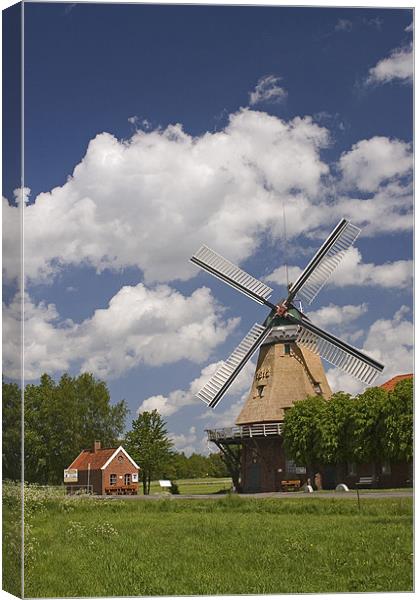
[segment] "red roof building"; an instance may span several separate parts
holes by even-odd
[[[99,495],[122,494],[138,494],[138,479],[139,467],[122,446],[115,448],[101,448],[100,441],[94,441],[93,450],[85,449],[78,455],[64,472],[64,482],[66,486],[67,494],[82,490]]]
[[[403,380],[413,378],[413,374],[401,374],[403,375],[399,375],[395,376],[380,386],[379,387],[387,391],[391,391],[395,388],[396,384]]]

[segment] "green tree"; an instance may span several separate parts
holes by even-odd
[[[229,477],[229,471],[220,451],[215,453],[211,453],[207,458],[209,464],[208,469],[208,473],[210,477]]]
[[[64,373],[57,385],[49,375],[43,374],[38,385],[28,384],[25,389],[25,480],[31,482],[56,484],[63,481],[63,469],[67,467],[82,449],[91,447],[95,439],[100,440],[103,446],[115,446],[124,430],[126,416],[128,411],[124,401],[111,405],[109,392],[105,383],[94,378],[91,374],[85,373],[75,378]]]
[[[21,416],[22,418],[21,409],[22,405],[21,400],[21,390],[17,384],[3,382],[2,387],[2,429],[3,433],[2,442],[2,467],[3,479],[19,480],[21,476]]]
[[[388,397],[383,410],[383,444],[384,456],[390,460],[401,461],[410,461],[413,457],[413,379],[407,379],[399,382],[395,387],[394,390],[388,393]]]
[[[126,448],[139,466],[141,471],[143,486],[143,492],[145,495],[150,493],[150,483],[153,477],[164,469],[170,467],[171,457],[172,443],[168,437],[166,428],[166,424],[156,409],[150,412],[146,411],[139,414],[137,418],[132,423],[132,430],[127,433],[125,440]]]
[[[387,400],[387,392],[379,387],[374,387],[367,389],[353,400],[353,407],[350,437],[351,442],[350,449],[350,455],[353,461],[360,463],[367,462],[372,462],[377,473],[383,454],[384,426],[384,411]]]
[[[316,466],[322,462],[323,456],[323,440],[322,432],[326,417],[326,409],[327,401],[321,396],[316,395],[297,402],[286,412],[283,431],[283,438],[287,456],[293,459],[296,463],[306,465],[309,471],[309,475],[313,476]]]
[[[343,392],[337,392],[326,402],[325,407],[324,419],[322,423],[321,434],[321,459],[324,464],[340,464],[351,460],[352,437],[354,404],[353,398],[350,395]]]

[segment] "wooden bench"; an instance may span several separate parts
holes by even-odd
[[[281,483],[281,490],[284,491],[297,491],[301,488],[301,484],[300,480],[282,480]]]
[[[359,481],[356,484],[357,495],[358,505],[359,511],[360,509],[360,505],[359,488],[362,487],[371,487],[371,488],[376,484],[378,480],[377,477],[373,476],[367,476],[365,477],[360,477]]]
[[[374,476],[368,476],[364,477],[360,477],[359,481],[355,483],[358,488],[362,486],[367,487],[373,487],[377,482],[377,478]]]
[[[105,494],[108,495],[135,495],[137,492],[137,488],[134,486],[124,486],[122,487],[111,487],[105,488]]]

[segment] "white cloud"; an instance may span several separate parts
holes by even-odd
[[[320,158],[320,150],[328,144],[328,131],[314,123],[309,117],[295,118],[287,122],[264,113],[244,109],[232,115],[225,130],[194,138],[184,133],[180,125],[170,126],[163,130],[138,131],[127,141],[119,141],[108,133],[100,134],[90,142],[85,156],[64,185],[39,195],[25,209],[25,273],[32,281],[48,280],[68,265],[90,264],[99,271],[133,266],[143,270],[146,283],[190,278],[198,272],[187,260],[202,243],[206,243],[235,262],[240,262],[255,253],[263,231],[275,238],[281,236],[278,214],[284,200],[288,206],[290,233],[304,231],[309,227],[300,216],[313,205],[312,230],[323,222],[322,207],[315,207],[315,199],[322,189],[321,178],[328,173],[328,167]],[[15,207],[5,211],[5,244],[11,243],[7,225]],[[15,263],[5,262],[8,277],[17,275]]]
[[[265,102],[268,103],[278,103],[283,101],[287,96],[287,91],[279,85],[282,79],[281,77],[277,77],[273,75],[268,75],[260,78],[254,90],[249,94],[250,98],[249,103],[252,106]]]
[[[371,26],[379,30],[382,28],[384,22],[381,18],[377,17],[369,19],[363,19],[363,21],[366,25]]]
[[[331,284],[337,287],[343,287],[348,285],[371,286],[375,286],[385,288],[411,288],[413,279],[413,261],[409,260],[400,260],[379,265],[372,263],[363,263],[360,251],[356,247],[351,247],[346,253],[339,267],[331,280]]]
[[[343,154],[339,161],[339,167],[342,173],[342,188],[356,188],[365,192],[374,192],[385,182],[408,174],[413,166],[413,162],[411,144],[381,136],[376,136],[367,140],[362,140],[353,145],[351,150]]]
[[[413,227],[413,190],[411,180],[407,185],[400,182],[392,182],[381,187],[372,197],[363,199],[345,196],[339,197],[335,205],[330,207],[330,216],[337,222],[342,217],[347,218],[363,229],[361,235],[371,237],[379,234],[411,231]]]
[[[368,84],[374,84],[387,83],[396,80],[406,83],[411,82],[413,78],[413,46],[411,42],[407,47],[393,49],[389,56],[379,61],[374,67],[370,69],[366,82]]]
[[[368,331],[363,349],[369,355],[383,363],[385,367],[383,372],[374,383],[379,385],[396,375],[406,373],[413,372],[414,350],[413,346],[414,338],[413,323],[405,318],[409,310],[407,306],[402,306],[391,319],[379,319],[372,324]],[[327,373],[329,383],[334,391],[343,390],[353,394],[360,393],[366,386],[355,379],[336,368],[330,368]]]
[[[353,25],[351,21],[347,19],[339,19],[334,27],[335,31],[344,31],[348,32],[352,30]]]
[[[143,270],[145,283],[191,278],[199,271],[187,260],[203,242],[238,264],[254,254],[265,234],[273,242],[283,237],[282,219],[278,218],[284,202],[289,242],[300,235],[320,239],[343,216],[364,227],[363,235],[375,235],[381,232],[411,230],[412,183],[406,181],[411,169],[411,147],[406,143],[382,137],[363,140],[342,156],[339,163],[345,187],[352,186],[371,191],[372,197],[364,199],[331,193],[341,182],[330,177],[327,185],[328,166],[320,159],[320,151],[329,143],[328,132],[307,117],[286,122],[265,113],[244,109],[232,116],[225,130],[193,138],[183,132],[180,124],[163,130],[137,131],[129,141],[119,141],[108,133],[101,134],[91,141],[86,154],[67,183],[35,198],[35,202],[25,206],[25,272],[31,283],[50,280],[68,265],[92,265],[99,272],[107,268],[118,270],[132,266]],[[18,209],[4,203],[4,248],[13,248],[16,243],[16,228],[19,222]],[[5,276],[8,280],[19,273],[20,264],[15,252],[5,252]]]
[[[42,373],[63,371],[81,361],[81,371],[91,372],[100,377],[115,377],[141,364],[159,366],[185,359],[198,363],[207,360],[212,350],[224,341],[238,323],[239,319],[222,320],[222,311],[207,288],[199,288],[188,298],[164,284],[150,289],[141,284],[135,286],[125,286],[111,299],[107,308],[96,310],[92,317],[78,324],[70,320],[61,321],[54,305],[41,303],[36,305],[25,295],[25,375],[27,379],[35,379]],[[3,351],[5,374],[10,377],[19,378],[20,345],[19,341],[20,311],[19,297],[16,297],[9,307],[5,307],[3,324],[6,340]]]
[[[414,25],[412,21],[411,24],[408,25],[404,30],[404,31],[409,32],[413,32],[414,30]]]
[[[170,433],[169,436],[175,448],[179,452],[183,452],[186,456],[190,456],[193,453],[202,453],[208,451],[207,442],[207,436],[203,436],[200,438],[198,438],[195,426],[191,426],[187,434],[180,434]]]
[[[368,309],[368,305],[364,303],[357,305],[349,305],[339,306],[331,303],[327,306],[325,306],[315,311],[309,311],[308,316],[313,322],[313,323],[322,328],[337,327],[344,327],[356,320],[361,316],[366,313]]]
[[[335,287],[343,287],[351,285],[376,287],[392,289],[393,288],[411,288],[413,279],[413,261],[409,260],[400,260],[379,265],[372,263],[364,263],[360,252],[356,247],[352,246],[346,252],[341,262],[326,284]],[[284,267],[280,267],[264,278],[267,282],[285,285],[286,281],[285,271]],[[296,266],[288,266],[289,280],[292,282],[298,278],[303,270]]]
[[[204,407],[205,405],[194,395],[204,386],[219,367],[223,361],[210,364],[203,368],[199,376],[191,382],[188,390],[175,390],[171,392],[166,396],[160,395],[153,396],[144,400],[139,407],[137,412],[150,411],[156,409],[163,416],[169,416],[177,412],[182,408],[189,405],[198,404]],[[245,366],[229,389],[225,398],[231,396],[237,395],[250,388],[255,369],[255,364],[250,360]]]
[[[17,205],[23,204],[27,204],[28,203],[31,190],[27,187],[22,187],[24,188],[16,188],[13,192],[14,197]]]

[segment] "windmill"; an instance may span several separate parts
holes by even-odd
[[[232,353],[197,394],[197,397],[210,407],[215,408],[247,362],[266,339],[280,317],[284,323],[297,326],[297,344],[320,356],[331,364],[367,384],[371,384],[384,368],[382,364],[337,337],[313,324],[310,320],[294,303],[298,299],[310,305],[329,278],[359,234],[361,230],[346,219],[342,219],[327,238],[295,282],[289,286],[287,297],[274,304],[268,300],[273,291],[269,286],[250,275],[211,249],[204,245],[192,256],[191,261],[203,269],[260,304],[267,306],[270,312],[263,324],[255,324]]]

